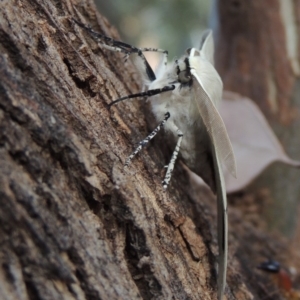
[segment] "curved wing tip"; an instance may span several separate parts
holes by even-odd
[[[223,300],[224,296],[224,287],[222,290],[218,291],[218,300]]]
[[[226,281],[226,274],[224,278],[224,276],[220,276],[218,279],[218,290],[217,295],[218,300],[223,300],[225,291]]]

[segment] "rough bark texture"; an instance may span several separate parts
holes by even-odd
[[[124,103],[109,110],[106,104],[121,96],[138,91],[140,85],[131,64],[124,66],[122,56],[99,48],[83,31],[71,22],[71,16],[90,25],[97,31],[113,37],[118,35],[104,18],[97,14],[92,1],[66,0],[16,1],[9,0],[0,2],[0,228],[0,299],[216,299],[216,205],[212,195],[205,190],[199,188],[190,193],[186,172],[178,165],[167,193],[161,187],[165,161],[164,154],[156,142],[125,171],[122,164],[137,142],[148,132],[143,113],[138,101]],[[250,201],[243,209],[249,214],[245,218],[240,207],[231,207],[231,229],[227,299],[280,299],[274,286],[267,285],[267,279],[255,270],[255,266],[269,250],[290,254],[285,244],[266,233],[258,212],[262,206]],[[267,250],[262,246],[265,240],[271,240]]]

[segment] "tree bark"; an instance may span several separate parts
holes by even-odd
[[[148,132],[141,106],[137,101],[128,101],[110,109],[106,105],[118,97],[139,91],[139,80],[130,62],[125,66],[121,55],[99,48],[96,43],[71,21],[73,17],[89,25],[96,31],[118,39],[117,31],[97,13],[91,0],[43,0],[37,1],[17,0],[0,2],[0,127],[0,225],[0,299],[216,299],[216,260],[217,250],[216,227],[216,204],[212,195],[202,188],[189,189],[186,171],[178,164],[168,191],[164,193],[161,183],[165,161],[164,153],[157,143],[145,150],[125,171],[124,162],[134,147]],[[240,244],[255,243],[257,251],[262,240],[270,239],[271,247],[286,249],[282,242],[264,232],[264,222],[255,223],[257,213],[244,220],[239,208],[232,208],[231,217],[233,224],[241,229],[230,233],[230,246],[227,299],[253,299],[253,295],[267,295],[262,286],[257,284],[257,280],[266,280],[255,269],[254,263],[248,270],[251,248],[245,264],[242,256],[235,257],[235,253],[244,249]],[[245,231],[252,239],[246,241]],[[260,207],[252,202],[252,208]]]

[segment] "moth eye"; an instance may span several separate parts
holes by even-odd
[[[178,77],[178,81],[183,84],[189,83],[191,80],[191,75],[185,70],[180,72],[179,71]]]

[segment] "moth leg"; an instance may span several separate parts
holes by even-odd
[[[111,106],[116,104],[117,103],[125,100],[128,99],[140,97],[150,97],[159,94],[169,91],[173,90],[175,89],[175,85],[171,85],[169,86],[165,86],[162,88],[156,89],[152,89],[147,91],[134,94],[128,95],[124,97],[117,99],[111,102],[108,106],[111,107]]]
[[[161,49],[157,48],[151,48],[145,47],[147,48],[141,48],[139,49],[143,52],[158,52],[163,54],[163,58],[162,62],[164,66],[166,66],[168,61],[168,51],[166,50]]]
[[[174,130],[176,131],[178,136],[178,140],[174,151],[172,155],[171,159],[167,167],[167,171],[164,179],[162,183],[163,184],[163,188],[166,189],[170,181],[175,164],[178,154],[180,150],[180,147],[183,136],[183,134],[177,127],[173,122],[173,124]]]
[[[154,81],[156,78],[154,72],[145,57],[143,52],[159,52],[164,54],[164,58],[163,61],[166,66],[168,53],[166,50],[153,48],[139,48],[120,41],[118,41],[106,36],[95,31],[90,27],[74,19],[73,20],[76,24],[85,30],[91,35],[92,35],[97,42],[99,46],[115,52],[120,52],[125,54],[125,59],[126,61],[131,54],[136,53],[141,59],[143,63],[145,69],[145,73],[146,73],[150,81]]]
[[[146,146],[150,140],[154,138],[156,135],[161,129],[165,124],[170,117],[170,113],[168,111],[166,114],[165,112],[165,117],[163,121],[144,139],[140,142],[138,147],[135,150],[127,159],[125,163],[125,167],[126,167],[130,164],[132,159],[142,150],[142,148]]]

